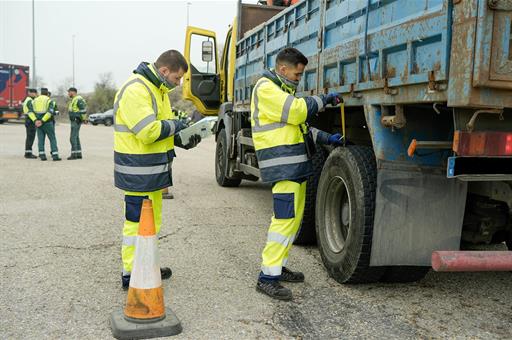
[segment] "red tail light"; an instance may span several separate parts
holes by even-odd
[[[506,132],[497,132],[493,131],[479,132],[472,132],[456,131],[454,135],[453,151],[460,156],[508,156],[512,156],[512,133]]]

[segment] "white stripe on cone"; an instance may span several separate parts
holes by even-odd
[[[135,257],[131,274],[130,287],[141,289],[148,289],[157,288],[162,285],[159,264],[159,257],[157,245],[157,236],[147,236],[149,237],[138,236],[135,244],[136,248]]]

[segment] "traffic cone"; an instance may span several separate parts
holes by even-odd
[[[136,245],[135,255],[126,304],[124,311],[120,310],[113,313],[111,319],[111,325],[113,336],[117,339],[141,339],[176,335],[182,332],[181,324],[170,308],[165,308],[159,261],[157,242],[152,204],[151,200],[145,199],[143,202]]]

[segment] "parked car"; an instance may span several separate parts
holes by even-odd
[[[111,109],[101,113],[97,113],[89,115],[88,119],[90,123],[94,125],[103,124],[106,126],[111,126],[113,123],[113,110]]]

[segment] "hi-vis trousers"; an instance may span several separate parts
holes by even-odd
[[[288,258],[288,254],[302,221],[305,203],[306,185],[306,180],[300,183],[292,181],[279,181],[273,185],[272,189],[273,197],[273,204],[274,212],[268,232],[267,242],[262,254],[262,262],[260,278],[267,279],[279,279],[282,271],[282,267],[287,265]]]
[[[123,240],[121,253],[123,265],[123,275],[127,275],[131,274],[132,267],[135,254],[135,243],[139,227],[142,203],[144,199],[148,199],[152,200],[153,209],[156,234],[158,236],[162,220],[162,194],[161,190],[150,192],[133,192],[125,191],[125,218],[123,232]]]

